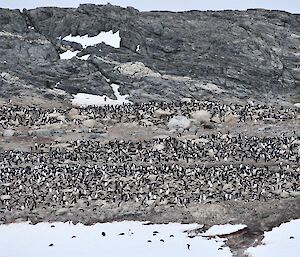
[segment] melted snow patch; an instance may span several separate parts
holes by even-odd
[[[118,31],[115,33],[114,34],[112,30],[108,32],[102,32],[98,34],[99,35],[92,37],[87,36],[89,35],[79,36],[75,36],[69,35],[63,38],[63,40],[69,41],[71,42],[75,42],[80,44],[85,48],[89,46],[93,46],[100,43],[104,42],[106,44],[111,46],[115,48],[120,48],[120,43],[121,39]]]
[[[73,106],[74,105],[81,106],[87,106],[92,105],[96,106],[111,105],[117,105],[128,104],[132,103],[126,98],[130,95],[121,95],[119,92],[119,85],[115,84],[111,84],[112,89],[113,89],[116,100],[115,99],[111,99],[105,95],[102,96],[89,94],[81,93],[77,93],[72,101]]]
[[[117,257],[123,256],[138,257],[168,256],[177,257],[194,257],[199,256],[199,253],[205,253],[205,256],[216,257],[231,257],[230,249],[224,246],[222,250],[218,250],[224,243],[223,241],[207,240],[201,237],[188,238],[184,231],[198,228],[196,224],[178,224],[174,223],[159,225],[145,225],[141,222],[124,221],[126,222],[101,223],[90,226],[85,226],[81,224],[76,225],[65,223],[40,223],[36,225],[31,225],[27,223],[12,224],[0,226],[0,250],[1,256],[18,257],[31,257],[35,256],[52,257],[81,257],[85,256],[94,257],[102,256]],[[154,231],[157,231],[156,235],[152,235]],[[105,231],[105,237],[101,234]]]
[[[243,229],[247,227],[246,225],[238,224],[236,225],[227,224],[223,225],[215,225],[208,229],[205,233],[201,234],[203,236],[216,236],[227,235],[238,231]]]
[[[263,244],[256,247],[252,247],[247,250],[247,253],[254,257],[282,257],[286,256],[291,257],[299,257],[300,249],[300,218],[283,224],[269,232],[266,232],[264,236],[265,236],[262,242]]]

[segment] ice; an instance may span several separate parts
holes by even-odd
[[[86,106],[93,105],[97,106],[110,105],[117,105],[128,104],[132,103],[130,101],[126,99],[129,95],[121,95],[118,90],[119,89],[119,85],[115,84],[111,84],[114,94],[117,99],[111,99],[105,95],[102,96],[89,94],[81,93],[77,93],[72,101],[73,106],[74,105],[81,106]]]
[[[265,237],[262,242],[263,244],[256,247],[252,247],[247,250],[250,256],[255,257],[300,257],[300,218],[283,224],[269,232],[265,232]]]
[[[61,54],[60,55],[60,59],[70,59],[76,56],[79,51],[75,51],[73,52],[69,50],[67,50],[67,51]]]
[[[230,234],[238,231],[243,229],[247,227],[246,225],[238,224],[236,225],[226,224],[224,225],[215,225],[208,229],[205,233],[204,233],[200,235],[207,236],[218,236]]]
[[[51,227],[51,223],[40,223],[35,225],[31,225],[27,223],[20,223],[0,226],[0,250],[1,256],[12,257],[82,257],[86,256],[91,257],[107,256],[112,257],[142,257],[164,256],[181,257],[190,256],[231,257],[230,251],[226,246],[221,250],[217,250],[223,245],[223,241],[209,240],[199,237],[189,238],[183,231],[197,228],[197,224],[184,225],[175,223],[159,225],[145,225],[141,222],[125,221],[123,222],[103,223],[90,226],[85,226],[81,224],[74,225],[67,223],[52,223],[56,227]],[[158,231],[158,234],[153,235],[153,231]],[[102,232],[105,232],[105,236],[102,236]],[[190,250],[186,245],[190,244]],[[123,232],[125,235],[118,235]]]
[[[80,43],[84,48],[98,44],[103,42],[106,44],[111,46],[115,48],[120,48],[120,43],[121,39],[118,31],[115,33],[114,34],[112,30],[107,32],[102,32],[98,34],[99,35],[92,37],[87,36],[89,35],[79,36],[75,36],[69,35],[63,38],[63,40]]]

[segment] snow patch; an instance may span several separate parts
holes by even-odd
[[[140,45],[137,45],[136,50],[136,52],[139,52],[140,50]]]
[[[111,84],[114,94],[117,99],[116,100],[112,99],[111,99],[105,95],[102,96],[89,94],[81,93],[77,93],[72,101],[73,106],[74,105],[81,106],[87,106],[92,105],[96,106],[111,105],[117,105],[128,104],[132,103],[130,101],[126,99],[129,95],[121,95],[119,92],[119,85],[115,84]]]
[[[104,42],[106,44],[111,46],[115,48],[120,48],[120,44],[121,40],[118,30],[115,34],[112,30],[107,32],[102,32],[98,34],[99,35],[92,37],[87,36],[89,35],[79,36],[75,36],[69,35],[63,38],[63,40],[73,42],[79,43],[80,44],[85,48],[89,46],[93,46],[100,43]]]
[[[276,228],[271,231],[265,233],[264,236],[265,236],[262,242],[263,244],[256,247],[252,247],[247,250],[247,253],[254,257],[281,257],[285,256],[292,257],[299,257],[300,249],[300,218],[283,224]]]
[[[60,55],[60,59],[70,59],[76,56],[79,51],[75,51],[73,52],[69,50],[67,50],[67,51],[61,54]]]
[[[205,233],[201,234],[203,236],[216,236],[227,235],[238,231],[243,229],[247,227],[246,225],[238,224],[236,225],[227,224],[223,225],[215,225],[208,229]]]
[[[79,57],[76,58],[83,60],[87,60],[90,56],[90,54],[89,54]]]
[[[102,256],[117,257],[123,256],[138,257],[168,256],[193,257],[199,256],[199,253],[205,253],[205,256],[216,257],[232,257],[228,247],[223,247],[222,250],[218,250],[224,243],[223,241],[207,240],[200,237],[189,238],[184,231],[197,228],[198,224],[178,224],[174,223],[159,225],[146,225],[141,222],[124,221],[126,222],[101,223],[91,226],[87,226],[80,224],[75,225],[67,223],[40,223],[36,225],[31,225],[27,223],[23,223],[4,225],[0,225],[0,250],[1,256],[18,257],[31,257],[35,256],[52,257],[81,257],[85,256],[94,257]],[[156,235],[152,235],[154,231],[157,231]],[[105,237],[101,234],[105,231]]]

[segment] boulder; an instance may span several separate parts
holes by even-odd
[[[215,123],[219,123],[217,124],[221,123],[221,119],[220,119],[219,115],[215,115],[217,116],[212,117],[211,121]]]
[[[81,113],[80,112],[78,109],[74,108],[72,108],[67,114],[67,116],[70,120],[77,119],[73,117],[75,116],[77,116]]]
[[[55,118],[59,121],[65,121],[66,119],[67,118],[63,115],[60,115]]]
[[[86,127],[88,128],[92,128],[96,127],[97,123],[96,120],[92,119],[87,119],[89,120],[85,120],[81,123]]]
[[[50,118],[56,118],[60,116],[61,114],[58,112],[52,112],[54,113],[49,113],[47,116]]]
[[[191,120],[184,116],[175,116],[169,120],[168,125],[167,125],[169,129],[188,129],[191,125]]]
[[[173,114],[173,113],[167,110],[157,109],[156,111],[155,109],[154,116],[157,118],[164,118],[169,116]]]
[[[224,184],[223,187],[223,191],[232,191],[233,190],[233,186],[232,183],[226,183],[228,184]]]
[[[153,150],[155,150],[160,151],[164,149],[166,147],[162,144],[156,144],[153,146]]]
[[[52,133],[50,129],[38,129],[34,131],[33,134],[34,135],[40,137],[50,137]]]
[[[210,122],[211,115],[210,112],[209,112],[205,110],[201,110],[197,111],[191,113],[191,118],[197,121],[202,123],[206,123]]]
[[[84,115],[72,115],[74,116],[69,116],[69,119],[72,120],[84,120],[90,118],[88,116]]]
[[[227,114],[224,119],[225,122],[228,123],[237,123],[239,119],[239,115]]]
[[[3,137],[10,137],[14,136],[15,132],[15,131],[11,129],[8,129],[4,130],[2,134],[3,134]]]
[[[11,199],[11,196],[9,195],[1,195],[0,198],[2,201],[9,200]]]
[[[283,198],[288,198],[290,196],[289,192],[283,191],[280,193],[280,197]]]
[[[151,182],[155,182],[158,176],[153,174],[152,174],[148,176],[149,181]]]
[[[209,143],[209,140],[204,138],[198,138],[200,139],[195,139],[194,142],[197,143],[205,143],[203,144]]]
[[[141,121],[139,122],[145,126],[153,126],[154,125],[153,122],[150,121],[146,119],[141,119],[143,120],[139,120]]]
[[[209,149],[208,152],[209,157],[213,158],[215,154],[214,150],[213,149]]]

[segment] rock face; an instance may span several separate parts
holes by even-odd
[[[257,10],[239,11],[193,11],[176,13],[166,12],[140,12],[132,8],[123,8],[110,5],[99,5],[83,4],[76,9],[66,8],[41,8],[20,11],[16,10],[0,9],[0,98],[26,103],[25,99],[41,106],[51,100],[62,102],[73,94],[81,92],[115,97],[109,83],[120,84],[120,94],[129,94],[132,102],[180,100],[184,98],[204,99],[208,98],[221,99],[228,97],[233,98],[250,98],[264,102],[285,100],[299,92],[300,70],[300,19],[299,15],[278,11]],[[120,48],[114,48],[103,43],[85,48],[80,44],[62,40],[67,34],[95,36],[102,31],[119,31],[121,39]],[[67,50],[78,51],[77,56],[89,55],[88,60],[76,58],[61,60],[59,55]]]

